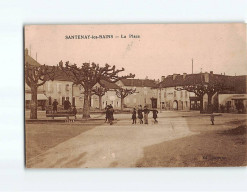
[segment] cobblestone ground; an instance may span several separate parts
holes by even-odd
[[[183,138],[188,138],[208,132],[214,132],[224,130],[229,130],[238,127],[240,121],[246,120],[246,115],[228,114],[223,114],[215,117],[215,125],[210,125],[210,121],[209,116],[201,115],[197,112],[180,112],[164,111],[158,115],[159,124],[154,124],[150,114],[149,125],[143,125],[139,124],[133,125],[130,114],[116,114],[114,125],[110,125],[104,122],[104,115],[96,114],[91,116],[92,118],[103,119],[95,121],[94,120],[84,121],[80,120],[81,116],[78,116],[79,119],[73,123],[58,122],[37,124],[26,124],[26,138],[27,142],[26,155],[27,157],[26,166],[38,168],[55,167],[57,168],[62,167],[66,168],[73,167],[86,167],[91,168],[114,167],[173,166],[169,164],[156,163],[163,159],[158,159],[156,155],[149,157],[144,150],[149,147],[162,143],[169,143],[177,140],[172,151],[176,157],[180,150],[184,150],[181,148],[176,149],[176,145],[179,145],[179,140]],[[163,145],[162,150],[154,148],[147,152],[159,155],[167,150]],[[39,112],[39,119],[41,115],[45,116],[43,112]],[[186,166],[186,164],[179,164],[178,162],[177,166]],[[30,152],[36,149],[36,152]],[[195,166],[192,162],[191,166]],[[48,140],[46,143],[44,140]]]

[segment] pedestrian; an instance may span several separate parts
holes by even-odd
[[[144,115],[144,123],[147,124],[148,124],[148,115],[150,111],[149,110],[146,105],[145,107],[144,105],[144,111],[143,109]]]
[[[132,115],[132,120],[133,120],[132,124],[136,124],[136,110],[137,109],[133,108]]]
[[[71,104],[68,97],[67,97],[65,101],[64,102],[64,110],[69,110],[71,108]]]
[[[114,116],[113,117],[114,110],[111,104],[109,107],[109,116],[108,120],[111,126],[113,124]]]
[[[108,121],[109,117],[109,108],[108,104],[105,108],[106,112],[105,113],[105,123]]]
[[[153,115],[154,123],[158,123],[158,121],[156,120],[158,116],[157,117],[158,112],[155,108],[153,111],[152,109]]]
[[[143,115],[142,111],[143,113],[142,107],[143,106],[139,105],[137,113],[138,113],[138,118],[140,122],[140,124],[143,124]]]
[[[57,113],[57,107],[58,103],[56,99],[54,99],[52,106],[53,104],[53,113]]]
[[[214,116],[213,111],[210,116],[211,124],[214,125]]]
[[[76,106],[74,106],[73,109],[73,114],[75,114],[75,120],[77,117],[76,118],[77,111]]]

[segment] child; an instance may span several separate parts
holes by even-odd
[[[155,110],[151,110],[153,111],[153,115],[154,123],[158,123],[157,119],[156,121],[157,117],[158,111],[154,109]]]
[[[143,119],[142,121],[143,117],[143,113],[141,112],[143,112],[141,104],[138,109],[138,117],[140,121],[140,124],[143,124]]]
[[[211,113],[210,118],[212,125],[214,125],[214,117],[213,113]]]
[[[144,106],[144,111],[143,109],[144,115],[144,123],[147,124],[148,124],[148,115],[150,111],[147,106]]]
[[[77,113],[77,111],[76,106],[74,106],[72,111],[73,113],[74,115],[75,113],[75,119],[77,119],[76,115]]]
[[[137,109],[133,108],[132,116],[132,120],[133,120],[132,124],[136,124],[136,110]]]

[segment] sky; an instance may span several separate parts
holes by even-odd
[[[217,74],[238,75],[247,75],[246,25],[242,23],[225,23],[223,24],[125,24],[103,25],[29,25],[25,26],[25,48],[28,48],[30,54],[35,60],[37,55],[37,61],[42,64],[53,65],[57,65],[59,61],[74,63],[80,66],[83,62],[94,62],[102,66],[107,63],[110,65],[115,65],[119,69],[125,67],[125,74],[134,73],[136,78],[143,79],[147,77],[151,79],[159,79],[163,76],[174,74],[192,73],[192,57],[193,59],[193,72],[195,73],[212,71]],[[65,37],[72,35],[91,35],[90,39],[65,39]],[[92,39],[91,36],[112,35],[114,38],[106,39]],[[138,35],[137,38],[129,38],[129,34]],[[127,38],[120,38],[122,36]]]

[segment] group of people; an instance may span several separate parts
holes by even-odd
[[[146,107],[145,105],[143,109],[141,105],[139,105],[137,111],[136,108],[133,108],[132,115],[132,124],[136,124],[137,116],[139,120],[140,125],[141,124],[148,124],[148,115],[151,111],[153,114],[154,123],[158,123],[157,119],[158,115],[158,111],[155,109],[148,109],[147,105]],[[111,125],[113,124],[114,118],[114,110],[112,105],[110,104],[111,105],[107,105],[105,109],[106,112],[104,113],[106,114],[105,118],[105,122],[107,122]]]
[[[154,123],[158,123],[157,119],[158,115],[158,111],[155,109],[148,109],[147,105],[146,107],[145,105],[143,109],[141,104],[140,106],[139,104],[137,111],[136,108],[133,108],[132,115],[132,124],[136,124],[136,120],[138,116],[139,122],[141,124],[148,124],[148,115],[150,112],[150,110],[153,114]],[[144,118],[144,122],[143,120]]]
[[[68,97],[67,99],[66,97],[66,101],[65,99],[63,103],[64,107],[64,110],[68,111],[72,111],[75,115],[75,119],[76,117],[77,111],[76,106],[73,106],[73,108],[70,102]],[[52,106],[53,108],[53,113],[57,113],[57,109],[58,103],[57,99],[54,99]]]
[[[105,121],[106,123],[108,121],[111,126],[113,124],[114,116],[113,117],[114,111],[113,107],[110,103],[110,105],[107,105],[105,109],[106,110],[106,114]]]

